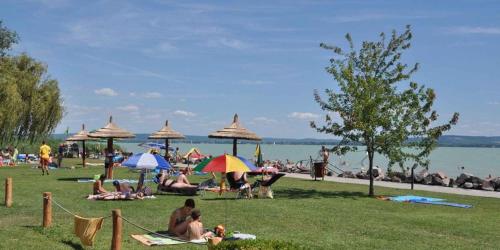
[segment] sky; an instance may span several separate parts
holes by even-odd
[[[437,98],[434,107],[444,122],[455,112],[460,112],[459,124],[446,134],[496,136],[500,135],[500,11],[500,2],[476,0],[432,1],[305,1],[89,1],[53,0],[0,0],[0,18],[7,27],[17,32],[21,39],[12,53],[25,52],[48,65],[50,77],[57,79],[64,99],[65,115],[55,132],[77,132],[84,122],[89,130],[103,127],[111,115],[119,126],[135,133],[149,133],[159,130],[167,118],[173,129],[188,135],[206,135],[231,123],[234,114],[238,113],[243,126],[263,137],[298,138],[331,138],[331,135],[320,134],[309,127],[309,120],[322,121],[325,113],[313,99],[313,90],[336,89],[336,81],[325,71],[332,53],[319,47],[322,42],[347,48],[345,34],[350,32],[357,47],[365,40],[377,40],[380,32],[403,31],[406,24],[411,24],[413,33],[412,47],[403,56],[402,61],[409,64],[420,63],[420,69],[413,77],[414,81],[436,90]]]

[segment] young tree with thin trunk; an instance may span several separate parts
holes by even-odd
[[[380,41],[364,41],[360,49],[355,49],[350,33],[345,36],[349,44],[349,50],[345,51],[338,47],[321,43],[321,47],[333,52],[333,57],[330,61],[331,65],[326,68],[327,72],[331,74],[338,85],[338,89],[325,89],[326,101],[316,89],[313,96],[322,109],[327,112],[325,116],[325,124],[321,125],[311,122],[311,127],[322,133],[328,133],[341,138],[340,142],[330,150],[339,154],[343,154],[356,149],[356,145],[364,145],[369,159],[369,167],[368,172],[370,180],[369,195],[374,196],[373,183],[373,164],[375,153],[385,155],[390,159],[391,164],[404,162],[409,160],[424,164],[428,163],[427,157],[435,146],[439,137],[458,121],[459,113],[454,113],[453,117],[445,124],[434,126],[438,117],[437,112],[431,109],[437,94],[433,90],[410,80],[411,76],[418,70],[418,64],[410,66],[401,62],[402,53],[410,48],[410,43],[412,36],[410,26],[401,34],[393,31],[388,42],[385,33],[380,33]],[[341,119],[332,119],[333,114]]]

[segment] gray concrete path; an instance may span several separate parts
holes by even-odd
[[[434,192],[443,193],[484,197],[500,198],[500,192],[491,191],[477,190],[436,186],[416,184],[414,186],[414,190],[418,190]],[[329,176],[325,176],[325,181],[331,181],[341,183],[359,184],[364,185],[369,185],[369,180],[346,178],[335,177]],[[374,185],[382,187],[402,189],[411,189],[411,185],[406,183],[400,183],[380,181],[374,181]],[[285,177],[304,179],[312,179],[309,174],[287,173]]]

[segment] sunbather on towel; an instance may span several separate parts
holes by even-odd
[[[105,193],[96,195],[89,195],[86,199],[93,200],[128,200],[139,199],[143,199],[143,197],[142,193],[136,193],[138,194],[133,193],[129,193],[111,192],[107,192],[109,193]]]
[[[93,194],[96,195],[101,194],[108,193],[108,191],[104,189],[103,185],[106,178],[107,177],[103,174],[101,174],[99,179],[94,182],[93,187]]]
[[[195,203],[193,199],[186,199],[184,206],[173,211],[170,217],[168,228],[168,232],[177,236],[181,236],[185,234],[187,230],[188,225],[191,220],[191,218],[187,218],[191,215],[192,210],[195,208]]]
[[[189,188],[194,188],[198,186],[194,185],[191,185],[187,178],[184,174],[181,173],[175,180],[170,179],[169,180],[167,175],[163,174],[158,174],[159,182],[159,189],[161,189],[161,186],[165,187],[180,188],[184,188],[188,187]]]
[[[191,220],[187,226],[187,229],[185,234],[180,237],[190,241],[193,240],[197,240],[206,239],[213,236],[213,233],[210,231],[205,231],[203,227],[203,225],[201,221],[201,213],[199,209],[193,209],[191,213]]]

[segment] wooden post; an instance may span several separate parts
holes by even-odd
[[[12,179],[13,178],[9,177],[5,179],[5,206],[9,208],[10,207],[12,206]]]
[[[85,162],[86,156],[85,141],[84,139],[82,142],[83,149],[82,160],[83,168],[87,167],[86,166],[86,160]]]
[[[108,168],[107,179],[113,179],[113,158],[114,154],[113,143],[113,138],[108,138],[107,145],[109,157],[109,164]]]
[[[51,225],[52,217],[51,195],[51,192],[44,192],[43,195],[43,222],[42,226],[45,228],[49,227]]]
[[[165,140],[165,144],[166,150],[165,157],[164,157],[166,161],[169,161],[170,163],[169,155],[168,157],[169,151],[169,140],[167,137]],[[173,157],[175,157],[174,155]]]
[[[111,250],[120,250],[121,248],[122,229],[122,225],[121,210],[119,209],[114,209],[112,212],[113,229]]]
[[[233,139],[233,156],[237,156],[237,139]]]

